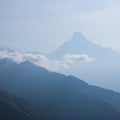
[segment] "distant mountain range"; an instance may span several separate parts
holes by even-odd
[[[13,61],[6,59],[2,59],[4,60],[0,60],[0,89],[4,90],[11,93],[23,98],[28,101],[29,101],[29,103],[23,102],[19,99],[15,97],[12,97],[9,102],[9,94],[4,93],[0,92],[0,101],[3,100],[2,102],[6,103],[10,103],[7,107],[11,109],[13,109],[14,104],[15,106],[14,110],[18,113],[18,118],[20,113],[15,109],[17,108],[17,110],[22,107],[25,111],[26,111],[30,110],[28,113],[31,115],[31,113],[35,113],[37,114],[34,116],[41,115],[39,116],[44,115],[48,118],[52,120],[81,120],[79,119],[86,120],[120,120],[120,94],[110,90],[105,89],[98,87],[92,86],[81,80],[73,76],[68,76],[61,74],[53,72],[49,72],[49,71],[41,67],[39,67],[27,61],[20,64],[14,63]],[[36,104],[38,108],[34,107],[34,110],[32,107],[30,103]],[[22,114],[24,115],[22,116],[27,118],[25,120],[29,119],[29,116],[26,116],[26,114]],[[0,103],[4,110],[5,106]],[[37,112],[31,112],[31,108],[32,108],[33,111],[37,110],[35,111]],[[43,120],[44,117],[40,119],[41,120]],[[0,114],[1,118],[2,114]],[[0,109],[2,109],[1,106]],[[4,96],[1,95],[3,94]],[[38,119],[33,119],[36,120]]]
[[[50,58],[55,59],[59,59],[63,57],[64,55],[69,53],[70,54],[86,54],[90,56],[95,58],[96,59],[105,59],[109,57],[110,58],[116,56],[114,55],[118,55],[119,54],[115,51],[110,49],[111,48],[106,48],[94,43],[89,40],[87,40],[85,36],[80,32],[75,32],[70,40],[66,41],[57,49],[48,55]],[[120,55],[119,56],[120,58]]]
[[[75,32],[70,40],[69,40],[65,42],[57,49],[48,55],[49,58],[54,59],[62,59],[65,54],[86,54],[94,59],[94,61],[86,64],[83,64],[79,63],[75,64],[69,69],[62,71],[62,73],[68,74],[72,74],[87,81],[87,82],[95,85],[99,85],[104,87],[113,89],[114,90],[120,91],[120,87],[119,86],[120,82],[119,81],[120,77],[119,73],[120,69],[120,53],[113,50],[109,48],[105,47],[103,47],[88,40],[86,38],[83,34],[79,32]]]

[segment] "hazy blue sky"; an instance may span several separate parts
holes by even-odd
[[[107,45],[108,46],[112,48],[116,49],[120,51],[120,0],[0,0],[0,46],[6,47],[10,47],[14,49],[25,51],[37,51],[46,52],[54,50],[56,48],[62,43],[70,38],[75,31],[82,31],[85,36],[89,39],[93,41],[97,42],[105,46]]]

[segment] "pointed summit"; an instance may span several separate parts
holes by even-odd
[[[55,51],[49,55],[51,59],[52,58],[57,59],[55,58],[59,59],[61,58],[66,54],[85,54],[89,47],[91,48],[92,45],[93,47],[93,43],[85,38],[85,36],[80,32],[74,32],[72,38],[70,40],[66,41]]]
[[[67,42],[68,45],[66,45],[74,48],[75,45],[75,49],[77,46],[77,48],[87,46],[94,43],[90,42],[92,41],[87,40],[87,39],[83,34],[82,32],[74,32],[72,38],[69,40]],[[66,43],[62,44],[65,45],[65,44]]]
[[[73,38],[76,39],[86,39],[84,35],[80,32],[74,32],[72,38],[73,40]]]
[[[81,32],[74,32],[72,38],[69,40],[65,42],[56,50],[50,54],[49,55],[48,57],[54,59],[62,59],[65,54],[87,54],[87,55],[92,57],[96,59],[99,59],[108,57],[108,58],[112,56],[112,54],[114,58],[114,54],[116,54],[115,52],[108,48],[105,48],[99,45],[95,44],[87,39]]]

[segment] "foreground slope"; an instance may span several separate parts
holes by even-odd
[[[33,120],[30,118],[31,117],[26,114],[16,109],[4,101],[2,100],[1,99],[4,99],[2,98],[1,97],[2,97],[0,93],[0,96],[0,120]]]
[[[112,91],[93,86],[89,85],[83,81],[74,77],[75,76],[66,76],[62,74],[47,71],[46,69],[37,66],[27,61],[20,64],[17,64],[9,60],[5,59],[0,61],[0,88],[15,94],[22,97],[27,100],[39,105],[41,112],[47,114],[47,116],[53,120],[77,120],[81,119],[88,120],[90,119],[95,120],[107,120],[105,119],[114,120],[120,120],[120,94]]]
[[[2,90],[0,90],[0,120],[48,120],[47,116],[46,116],[41,112],[39,108],[32,104],[27,101],[24,100],[14,95],[9,93]]]

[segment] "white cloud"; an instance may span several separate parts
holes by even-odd
[[[66,54],[63,59],[65,59],[63,60],[70,64],[72,63],[81,62],[90,62],[94,59],[92,58],[91,58],[84,54],[80,55],[82,54]]]
[[[4,50],[5,51],[0,51],[0,59],[2,59],[6,58],[11,59],[16,62],[19,63],[23,61],[23,54],[22,54],[18,52],[11,52]]]
[[[61,60],[51,60],[46,57],[46,56],[39,54],[26,53],[14,52],[10,52],[6,50],[3,51],[0,51],[0,59],[2,59],[6,58],[11,59],[16,62],[19,63],[20,63],[27,60],[28,61],[29,61],[39,66],[47,68],[48,70],[55,71],[61,71],[62,69],[66,69],[70,67],[71,65],[79,63],[85,63],[93,61],[93,58],[90,57],[86,55],[75,54],[77,55],[72,54],[68,54],[64,55],[63,59]]]

